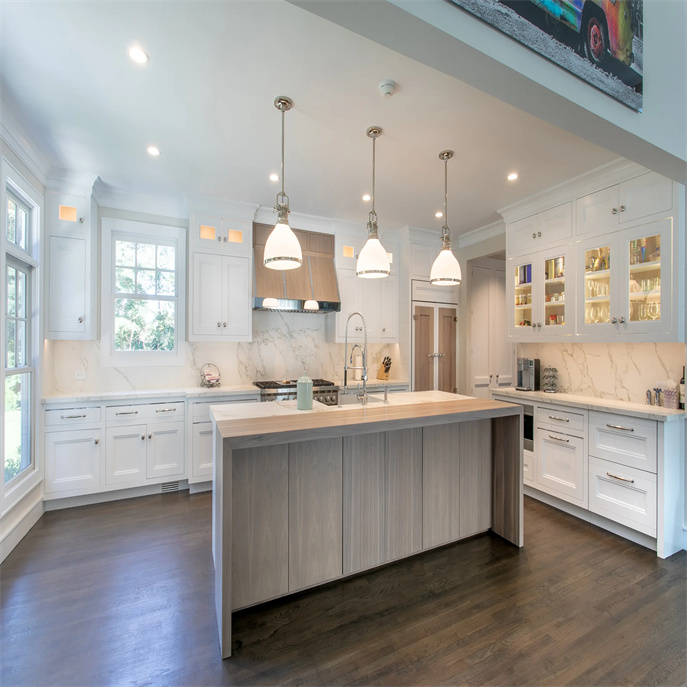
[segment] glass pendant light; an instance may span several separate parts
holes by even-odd
[[[378,237],[377,215],[375,211],[375,142],[382,132],[381,128],[373,126],[367,129],[366,134],[373,141],[372,190],[372,208],[369,214],[367,227],[368,231],[368,238],[358,257],[356,271],[357,277],[368,278],[380,278],[388,276],[390,272],[390,264],[388,256]]]
[[[274,229],[270,234],[266,242],[264,254],[264,266],[270,269],[279,270],[288,270],[300,267],[302,263],[302,251],[298,239],[288,224],[289,200],[284,189],[284,113],[294,105],[290,99],[281,95],[274,100],[275,107],[282,113],[281,146],[281,176],[282,186],[281,191],[277,195],[275,210],[278,214],[278,219]]]
[[[453,151],[447,150],[439,153],[439,158],[445,162],[445,186],[444,209],[444,222],[441,235],[442,247],[432,266],[430,274],[430,284],[437,285],[455,286],[460,284],[462,278],[460,264],[451,250],[450,237],[450,232],[447,219],[447,161],[453,157]]]

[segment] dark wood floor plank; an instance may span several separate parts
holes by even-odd
[[[489,533],[329,585],[235,613],[233,658],[221,662],[214,613],[209,494],[188,495],[182,492],[46,513],[0,568],[0,685],[20,685],[337,685],[341,684],[380,685],[677,685],[687,683],[686,622],[687,609],[686,552],[661,562],[654,553],[530,499],[525,500],[525,547],[520,550]]]

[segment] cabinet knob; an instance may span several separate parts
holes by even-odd
[[[80,323],[83,323],[84,319],[83,316],[81,316],[78,318],[78,322]]]
[[[541,237],[542,233],[541,235],[541,231],[540,230],[537,234],[538,237]]]
[[[99,439],[95,438],[97,439],[94,439],[94,444],[97,445],[99,444]]]
[[[612,211],[611,211],[613,215],[616,215],[617,213],[617,208],[612,208]]]
[[[218,242],[221,242],[221,237],[218,236],[217,239]]]
[[[611,323],[614,324],[616,324],[618,321],[616,317],[612,317],[611,319]]]
[[[620,324],[624,324],[626,321],[625,317],[623,316],[621,316],[618,321],[619,321]]]
[[[386,331],[386,327],[383,327],[382,330],[382,332],[385,332]]]
[[[625,211],[625,206],[621,205],[620,204],[619,210],[621,213]]]
[[[152,434],[151,432],[148,436],[148,439],[152,439]]]
[[[221,322],[217,322],[217,327],[220,328],[221,326]]]
[[[225,321],[223,324],[224,329],[225,328],[227,327],[227,323]]]
[[[542,324],[541,326],[541,322],[538,322],[537,325],[538,328],[541,328]]]
[[[141,439],[144,440],[145,440],[145,435],[141,435]]]
[[[228,242],[226,241],[228,240],[226,236],[224,236],[223,239],[224,242]]]
[[[492,381],[493,375],[494,374],[490,374],[489,377],[490,381]]]
[[[536,232],[533,232],[532,237],[534,239],[536,239]]]
[[[80,217],[79,219],[79,223],[83,224],[85,220],[84,221],[84,217]]]

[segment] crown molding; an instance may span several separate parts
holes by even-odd
[[[6,144],[40,182],[45,186],[49,170],[51,166],[47,158],[34,143],[19,120],[13,114],[4,101],[0,100],[0,136]]]
[[[186,199],[181,195],[159,196],[126,192],[114,189],[105,184],[100,177],[96,177],[91,193],[99,206],[126,211],[135,212],[188,220],[188,210]]]
[[[424,228],[409,225],[402,228],[400,231],[402,237],[406,242],[413,243],[419,243],[427,245],[435,245],[438,249],[440,246],[440,233],[435,231]]]
[[[329,218],[299,213],[289,212],[289,223],[292,228],[328,234],[334,234],[335,230],[336,220]],[[276,224],[277,216],[273,207],[259,206],[255,215],[255,222],[263,224]]]
[[[650,171],[642,166],[623,158],[621,158],[573,178],[527,198],[498,210],[507,224],[535,214],[593,192],[605,187],[612,186]]]
[[[99,179],[96,174],[85,172],[76,172],[68,170],[52,168],[45,183],[47,189],[52,189],[64,192],[70,192],[90,195],[94,186]]]
[[[505,235],[506,231],[506,226],[504,220],[499,220],[490,224],[458,236],[457,244],[459,249],[474,245],[498,236]]]
[[[235,221],[254,221],[260,206],[257,204],[231,200],[215,196],[201,194],[185,193],[188,208],[189,216],[194,213],[205,214],[231,219]]]

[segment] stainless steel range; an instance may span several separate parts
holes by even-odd
[[[254,385],[260,389],[260,401],[275,401],[296,400],[297,396],[297,380],[281,380],[279,381],[264,381],[254,382]],[[339,387],[332,382],[321,379],[313,379],[313,399],[326,405],[338,405]]]

